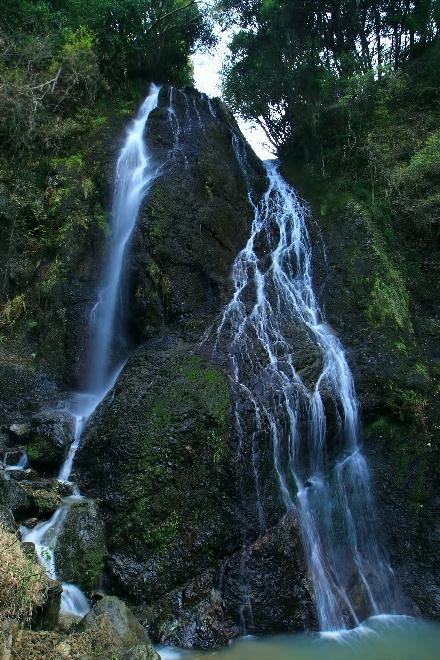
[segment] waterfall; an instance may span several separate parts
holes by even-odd
[[[129,129],[117,162],[112,215],[112,233],[105,264],[102,282],[97,302],[92,311],[93,333],[92,340],[91,363],[89,371],[89,388],[97,393],[103,392],[111,375],[113,364],[112,351],[115,334],[116,316],[123,264],[126,247],[135,226],[141,204],[158,173],[151,155],[148,151],[143,136],[148,116],[157,107],[160,88],[152,84],[150,92]]]
[[[249,452],[260,531],[265,527],[264,499],[260,496],[261,488],[257,438],[266,432],[271,438],[273,469],[284,509],[297,511],[308,569],[314,588],[317,613],[321,630],[332,631],[354,626],[370,615],[394,612],[393,573],[377,538],[377,527],[367,465],[359,444],[359,415],[352,375],[341,343],[326,323],[314,292],[312,280],[312,250],[306,222],[308,210],[280,174],[274,161],[265,162],[268,186],[260,202],[255,202],[245,150],[241,141],[234,134],[233,146],[246,183],[254,215],[250,238],[235,260],[233,268],[234,295],[224,311],[217,333],[216,346],[226,341],[231,371],[237,393],[235,406],[236,426],[240,446],[247,439],[252,445]],[[305,363],[298,354],[296,336],[299,331],[309,356]],[[310,355],[315,365],[310,370]]]
[[[144,131],[150,113],[157,107],[160,88],[152,84],[148,95],[128,129],[125,140],[117,160],[111,226],[111,237],[106,252],[102,280],[98,295],[98,299],[91,312],[90,323],[92,330],[91,357],[85,380],[88,385],[87,391],[73,394],[66,404],[74,420],[74,437],[67,456],[59,472],[58,479],[69,484],[75,455],[80,443],[83,430],[88,419],[115,384],[127,356],[116,358],[113,353],[115,337],[119,329],[118,303],[121,295],[121,282],[127,245],[134,229],[142,202],[158,173],[144,140]],[[33,542],[39,558],[50,577],[56,579],[55,547],[70,505],[84,499],[75,486],[72,496],[64,498],[61,505],[48,521],[39,523],[33,528],[21,527],[23,541]],[[88,599],[76,585],[64,583],[60,611],[83,617],[89,609]]]

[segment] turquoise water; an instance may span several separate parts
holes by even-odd
[[[208,660],[212,658],[220,660],[440,660],[440,624],[402,616],[378,616],[370,619],[355,630],[342,633],[311,635],[299,634],[257,638],[253,637],[243,638],[227,648],[210,652],[190,651],[180,651],[176,649],[161,649],[160,653],[163,660]]]

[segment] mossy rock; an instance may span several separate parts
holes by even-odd
[[[70,504],[55,550],[55,560],[58,575],[62,580],[80,585],[84,590],[89,592],[98,587],[100,577],[103,571],[107,552],[104,536],[103,523],[95,503],[89,499]]]
[[[95,415],[77,455],[76,468],[85,487],[99,499],[104,518],[112,523],[106,526],[111,567],[114,577],[132,595],[141,600],[148,599],[156,593],[163,593],[189,577],[193,571],[209,565],[224,554],[236,532],[231,516],[233,488],[230,478],[231,463],[233,456],[231,449],[231,398],[228,377],[220,368],[193,353],[191,345],[181,344],[173,348],[154,351],[142,348],[129,361],[116,386],[114,394]]]
[[[73,419],[71,415],[54,412],[40,413],[32,419],[27,448],[27,454],[30,465],[44,472],[53,473],[59,468],[73,439]]]

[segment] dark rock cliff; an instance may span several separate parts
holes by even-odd
[[[285,515],[273,477],[270,442],[259,438],[263,489],[268,521],[263,535],[257,526],[247,445],[238,458],[234,430],[233,397],[224,354],[212,355],[212,331],[232,293],[230,274],[233,261],[246,240],[253,214],[232,146],[231,131],[240,132],[225,108],[194,91],[162,88],[158,108],[151,114],[146,134],[160,173],[145,203],[127,257],[124,286],[125,320],[132,353],[115,387],[89,422],[74,468],[84,493],[96,499],[100,510],[88,518],[99,519],[99,552],[82,583],[93,589],[105,560],[104,588],[125,597],[157,642],[206,648],[226,643],[244,629],[258,633],[299,630],[316,627],[313,598],[305,567],[296,519]],[[320,214],[315,203],[319,230],[313,235],[316,282],[330,323],[344,340],[354,372],[365,424],[365,446],[373,474],[383,532],[401,585],[423,615],[439,616],[439,594],[436,578],[439,535],[438,458],[433,441],[440,424],[440,412],[435,400],[440,360],[436,339],[439,299],[425,262],[412,254],[417,269],[408,288],[395,267],[397,241],[387,244],[375,222],[352,204]],[[17,271],[7,282],[17,306],[10,308],[11,324],[23,301],[20,297],[28,281],[42,299],[35,328],[17,316],[13,350],[7,344],[0,354],[0,442],[8,447],[24,443],[16,435],[40,410],[53,406],[63,389],[79,386],[87,357],[87,319],[95,297],[106,232],[101,213],[109,207],[115,156],[123,123],[134,109],[119,109],[108,123],[97,122],[82,156],[52,164],[48,192],[53,214],[67,219],[57,230],[57,253],[49,252],[32,275]],[[18,485],[2,488],[8,523],[34,514],[36,506],[16,501]],[[299,329],[291,328],[303,372],[313,378],[315,357]],[[256,190],[266,187],[262,167],[249,149],[248,156]],[[76,560],[68,554],[65,571]]]
[[[232,147],[232,132],[240,132],[225,107],[191,90],[162,89],[158,107],[149,118],[146,135],[160,172],[142,211],[130,250],[125,286],[127,319],[131,341],[137,345],[112,393],[91,421],[76,459],[75,469],[86,493],[98,499],[105,520],[109,556],[107,576],[111,587],[138,606],[138,613],[159,641],[181,645],[211,646],[221,644],[241,632],[245,607],[247,624],[256,632],[302,629],[315,625],[313,609],[296,523],[279,522],[284,513],[275,486],[269,495],[274,513],[266,539],[259,542],[258,526],[248,521],[239,486],[243,466],[237,458],[237,440],[234,434],[230,385],[223,358],[214,362],[210,331],[232,294],[231,270],[234,259],[246,240],[253,215],[244,180]],[[249,149],[248,156],[257,189],[265,190],[263,167]],[[244,579],[249,596],[244,604]],[[272,597],[264,586],[271,582]],[[284,558],[281,566],[274,554]]]

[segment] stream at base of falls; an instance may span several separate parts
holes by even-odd
[[[233,643],[228,648],[205,652],[201,651],[181,651],[177,649],[165,648],[159,649],[162,660],[208,660],[213,657],[222,660],[437,660],[439,656],[440,642],[440,624],[404,616],[380,615],[371,618],[353,630],[333,633],[282,635],[262,637],[248,636]]]

